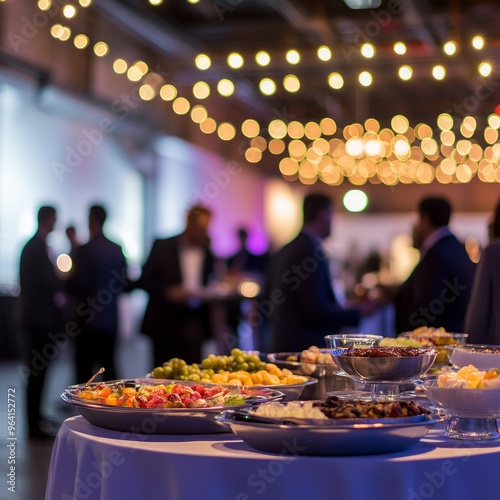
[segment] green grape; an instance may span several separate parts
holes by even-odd
[[[156,378],[166,378],[164,375],[164,371],[163,367],[155,367],[153,371],[153,377]]]

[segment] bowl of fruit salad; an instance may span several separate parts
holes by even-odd
[[[295,373],[286,368],[280,368],[275,364],[264,361],[255,353],[248,353],[239,349],[233,349],[230,355],[222,355],[218,356],[211,354],[200,363],[188,364],[182,359],[174,358],[167,361],[161,366],[155,368],[147,376],[159,382],[165,379],[196,382],[211,383],[234,386],[277,389],[285,395],[286,400],[298,399],[306,387],[319,383],[316,378]]]
[[[119,380],[69,386],[61,396],[63,401],[74,406],[79,413],[91,423],[97,426],[129,433],[162,434],[198,434],[224,432],[223,428],[215,422],[215,417],[221,410],[231,408],[248,408],[264,402],[283,400],[284,394],[274,389],[243,387],[234,387],[194,382],[182,382],[164,379],[161,383],[148,379],[123,380]]]
[[[480,370],[472,365],[467,365],[458,370],[447,370],[437,376],[426,378],[421,384],[423,391],[434,404],[450,417],[446,433],[448,437],[459,439],[471,439],[476,440],[500,438],[496,419],[500,417],[500,369],[496,368],[487,370]]]

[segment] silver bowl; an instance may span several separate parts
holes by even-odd
[[[373,347],[366,350],[377,349],[379,354],[376,356],[357,356],[349,355],[349,349],[346,348],[330,350],[340,368],[355,380],[362,382],[379,384],[384,383],[408,383],[420,377],[430,369],[438,352],[432,347],[413,348]],[[393,356],[388,354],[395,351],[407,349],[414,349],[418,354],[409,356],[407,355]],[[386,350],[387,355],[383,356]]]
[[[339,368],[332,358],[332,363],[310,363],[299,361],[301,352],[282,352],[278,353],[269,353],[267,356],[270,362],[276,364],[280,369],[287,368],[294,374],[310,376],[317,379],[318,383],[306,387],[300,396],[301,400],[321,400],[325,399],[328,393],[334,391],[347,391],[355,388],[354,382],[349,378],[344,376],[338,375]],[[330,354],[330,349],[320,349],[320,353],[326,353]],[[286,394],[286,386],[280,386],[278,389]],[[286,398],[288,401],[292,398]]]

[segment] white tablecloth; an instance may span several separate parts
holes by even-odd
[[[174,500],[215,499],[219,500],[282,499],[318,500],[322,499],[349,500],[416,500],[433,498],[437,500],[496,499],[500,497],[500,442],[449,441],[441,436],[443,427],[434,430],[413,448],[403,453],[350,457],[297,457],[292,452],[276,455],[254,451],[238,438],[230,434],[183,436],[125,434],[95,427],[81,417],[73,417],[64,422],[55,441],[50,467],[45,500],[141,500],[170,499]]]

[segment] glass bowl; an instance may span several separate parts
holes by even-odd
[[[421,386],[423,391],[434,404],[450,417],[445,434],[449,438],[458,439],[481,440],[491,440],[500,438],[497,422],[497,418],[500,418],[500,389],[478,389],[441,387],[437,386],[437,377],[427,379]]]
[[[453,366],[457,368],[461,368],[468,365],[474,365],[477,369],[486,371],[492,368],[500,368],[500,346],[496,345],[485,345],[465,344],[463,345],[455,346],[450,355],[450,361]]]
[[[330,348],[359,347],[363,346],[367,347],[371,347],[378,344],[383,337],[375,334],[353,333],[347,334],[341,334],[329,335],[325,336],[325,342],[327,347]]]

